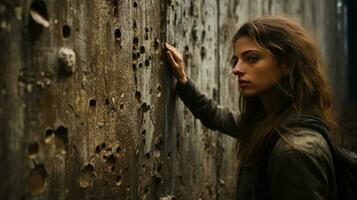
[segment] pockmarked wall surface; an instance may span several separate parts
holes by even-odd
[[[255,17],[274,14],[282,14],[293,16],[313,32],[320,45],[330,73],[340,99],[344,96],[344,11],[336,0],[140,0],[90,0],[86,1],[72,0],[0,0],[0,193],[1,199],[147,199],[234,199],[237,162],[235,148],[237,141],[230,137],[203,127],[177,97],[174,91],[175,81],[164,57],[163,43],[167,42],[174,45],[183,55],[187,73],[201,91],[221,104],[238,110],[238,92],[237,81],[231,72],[230,60],[232,53],[231,37],[244,22]]]

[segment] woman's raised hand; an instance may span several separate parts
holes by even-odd
[[[184,70],[184,66],[182,56],[175,48],[167,43],[165,43],[166,53],[168,59],[171,67],[177,79],[181,84],[185,84],[187,82],[187,78],[186,74]]]

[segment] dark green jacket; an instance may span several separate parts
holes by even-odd
[[[322,135],[313,130],[305,128],[297,128],[291,133],[284,134],[284,139],[279,139],[274,146],[268,162],[266,190],[268,194],[262,194],[258,188],[258,183],[261,179],[259,171],[259,164],[241,167],[238,173],[235,199],[244,200],[266,199],[281,200],[310,200],[337,199],[336,185],[332,157],[327,143]],[[196,118],[200,119],[201,123],[212,130],[216,130],[239,139],[239,126],[238,128],[239,117],[238,113],[234,112],[227,108],[219,106],[214,100],[209,99],[196,88],[190,79],[187,84],[177,84],[176,90],[178,95],[184,103],[191,111]]]

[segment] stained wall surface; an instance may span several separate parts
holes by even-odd
[[[203,127],[176,96],[173,76],[163,55],[162,42],[172,43],[183,54],[187,73],[201,91],[221,104],[237,110],[238,94],[236,79],[231,73],[230,60],[232,49],[231,39],[238,27],[246,21],[255,17],[273,14],[284,14],[294,17],[308,28],[316,37],[329,67],[329,71],[340,101],[344,98],[345,83],[344,42],[344,12],[337,0],[144,0],[90,0],[86,1],[64,0],[0,0],[0,148],[0,196],[4,199],[142,199],[234,199],[237,161],[235,155],[236,141],[230,137]]]

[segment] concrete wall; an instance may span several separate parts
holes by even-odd
[[[163,57],[162,43],[166,41],[175,45],[184,56],[188,74],[202,91],[222,104],[237,110],[237,89],[236,80],[231,73],[229,62],[232,53],[231,38],[241,24],[256,16],[284,13],[295,17],[314,32],[329,66],[329,70],[337,88],[344,86],[339,77],[344,76],[344,64],[341,52],[344,36],[337,26],[340,21],[335,0],[197,0],[167,0],[95,0],[87,1],[1,0],[0,5],[0,78],[0,154],[2,162],[0,166],[0,196],[5,199],[207,199],[233,199],[236,177],[235,140],[225,135],[211,131],[201,125],[176,96],[174,90],[174,80]]]

